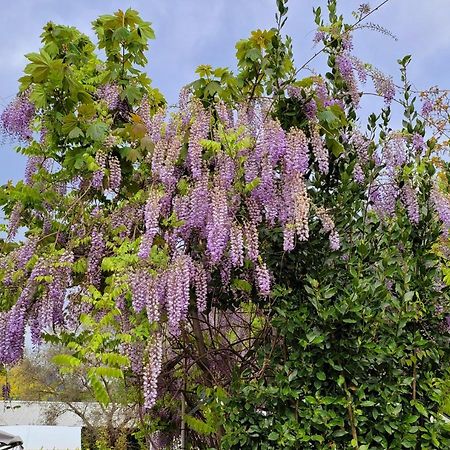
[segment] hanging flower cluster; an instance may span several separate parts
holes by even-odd
[[[35,115],[35,108],[29,97],[30,92],[28,91],[17,96],[3,111],[0,117],[0,128],[3,134],[22,141],[29,141],[32,137],[32,130],[31,125]]]

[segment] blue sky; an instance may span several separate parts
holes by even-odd
[[[139,10],[144,19],[152,22],[157,38],[150,45],[148,72],[155,86],[160,88],[170,102],[176,102],[178,89],[193,79],[195,68],[200,64],[234,67],[234,45],[236,41],[247,36],[251,30],[258,28],[269,28],[274,24],[275,0],[70,0],[13,0],[3,9],[0,21],[0,108],[4,107],[13,97],[17,89],[17,80],[20,76],[26,61],[23,54],[39,49],[39,37],[42,26],[48,21],[75,26],[95,39],[90,28],[90,22],[99,15],[130,7]],[[398,42],[373,31],[361,30],[355,34],[355,54],[384,71],[397,77],[396,60],[406,54],[414,54],[409,76],[419,90],[434,85],[439,85],[444,88],[450,87],[448,79],[450,48],[450,0],[391,0],[388,4],[369,18],[374,22],[381,24],[398,37]],[[322,0],[289,0],[290,9],[286,32],[293,37],[296,62],[300,66],[314,51],[312,41],[315,28],[312,15],[312,7],[327,4]],[[0,146],[0,185],[8,180],[22,178],[25,158],[15,154],[11,146]],[[358,7],[361,1],[347,0],[338,0],[339,9],[351,20],[350,12]],[[310,66],[320,67],[320,61]],[[377,3],[373,1],[369,3],[373,8]],[[373,100],[375,107],[380,104]]]

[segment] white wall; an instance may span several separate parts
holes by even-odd
[[[0,426],[36,425],[46,425],[77,426],[82,427],[82,420],[75,414],[69,411],[65,412],[59,416],[53,424],[46,421],[46,410],[59,409],[62,405],[65,409],[66,406],[58,403],[46,402],[36,402],[12,401],[0,403]],[[76,404],[84,408],[89,408],[89,404],[80,403]],[[93,403],[94,407],[97,405]]]

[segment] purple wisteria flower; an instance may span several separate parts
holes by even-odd
[[[430,116],[434,109],[434,105],[432,101],[428,99],[427,99],[422,103],[421,114],[426,118]]]
[[[3,134],[19,140],[26,141],[30,140],[32,136],[31,124],[35,114],[35,108],[29,99],[29,92],[28,91],[19,95],[5,108],[0,117],[0,132]]]

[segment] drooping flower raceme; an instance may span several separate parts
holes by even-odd
[[[392,78],[385,75],[378,70],[374,70],[370,72],[372,78],[376,92],[384,98],[386,104],[390,104],[394,98],[396,91],[394,83]]]
[[[100,87],[97,91],[97,96],[106,103],[109,110],[115,110],[119,107],[120,103],[120,89],[118,85],[113,83],[109,83]]]
[[[103,233],[100,229],[96,228],[92,231],[91,238],[91,244],[89,252],[88,261],[88,275],[90,283],[99,288],[101,281],[101,262],[103,258],[105,250],[105,242]]]
[[[195,117],[191,130],[188,148],[188,156],[192,175],[194,179],[200,179],[202,172],[202,160],[201,156],[202,152],[202,146],[201,141],[207,138],[209,127],[209,123],[210,119],[208,113],[202,108],[198,107],[198,112]]]
[[[341,245],[340,240],[339,234],[335,226],[335,224],[329,213],[322,207],[317,208],[317,214],[322,224],[322,228],[325,233],[329,233],[329,241],[331,250],[335,251],[339,249]]]
[[[318,164],[319,170],[322,174],[327,174],[329,169],[329,156],[328,151],[324,145],[317,126],[312,124],[310,128],[311,136],[311,146],[316,160]]]
[[[19,228],[21,216],[22,215],[23,207],[21,203],[17,202],[14,206],[9,218],[8,230],[7,239],[10,240],[14,239]]]
[[[109,188],[114,191],[120,190],[122,176],[121,178],[121,170],[120,163],[117,157],[115,156],[110,156],[108,160],[109,167],[110,171],[109,178]]]
[[[436,186],[432,189],[431,198],[434,205],[436,211],[443,225],[443,231],[445,236],[447,236],[450,229],[450,201],[449,197],[439,190],[440,189]]]
[[[405,206],[408,216],[410,220],[413,224],[418,224],[420,216],[419,215],[419,204],[416,191],[413,186],[409,183],[405,183],[402,189],[401,194],[401,199]]]
[[[154,238],[159,230],[159,218],[161,206],[160,202],[161,196],[159,192],[152,190],[149,194],[145,207],[144,211],[145,233],[143,236],[138,255],[142,258],[148,258]]]
[[[360,100],[360,95],[358,89],[358,85],[355,76],[354,72],[353,61],[349,53],[346,51],[337,56],[336,61],[339,72],[344,80],[346,82],[349,94],[355,107],[358,107]]]
[[[27,141],[31,139],[32,135],[31,123],[35,115],[35,108],[29,99],[29,92],[24,92],[16,97],[3,111],[0,117],[0,131],[6,135],[23,141]]]
[[[305,174],[309,167],[309,156],[308,139],[302,130],[294,128],[289,131],[287,135],[287,140],[285,160],[286,168],[286,172],[298,172],[302,174]]]
[[[156,402],[158,390],[158,378],[160,374],[162,366],[163,346],[161,333],[154,334],[153,342],[148,345],[147,350],[147,361],[145,365],[144,364],[143,375],[144,408],[151,409]]]
[[[93,188],[97,189],[101,189],[103,184],[103,180],[105,173],[107,156],[106,155],[103,151],[99,151],[96,153],[95,160],[99,167],[99,169],[94,172],[92,179],[92,184]]]
[[[26,184],[31,185],[33,182],[33,176],[38,172],[39,168],[43,165],[44,161],[44,158],[40,156],[30,156],[27,161],[27,164],[25,169],[25,173],[24,180]]]

